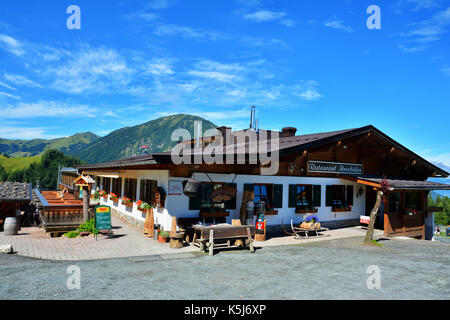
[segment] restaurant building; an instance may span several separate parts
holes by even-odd
[[[256,129],[252,118],[250,129],[232,132],[231,128],[220,127],[216,136],[181,141],[177,145],[192,146],[194,151],[188,155],[184,151],[182,155],[195,160],[197,153],[203,152],[214,142],[221,140],[223,147],[215,150],[214,155],[230,156],[233,161],[211,163],[203,160],[190,163],[174,163],[171,152],[149,154],[103,163],[78,166],[79,172],[96,178],[98,188],[121,197],[126,196],[134,202],[140,200],[153,203],[156,190],[162,195],[162,208],[155,210],[155,221],[166,230],[171,230],[171,217],[204,219],[208,222],[231,222],[231,219],[240,219],[244,191],[253,191],[255,203],[263,200],[266,205],[265,217],[269,229],[279,230],[281,224],[293,222],[298,225],[307,213],[314,213],[324,227],[335,228],[360,225],[360,216],[368,216],[375,203],[377,190],[381,189],[383,176],[389,185],[389,191],[385,196],[375,226],[384,230],[386,236],[406,236],[424,239],[433,227],[433,212],[436,208],[427,208],[427,198],[430,190],[450,190],[450,185],[426,181],[431,177],[448,177],[449,173],[419,156],[371,125],[358,128],[314,134],[296,134],[298,129],[289,127],[275,133]],[[114,213],[140,225],[144,224],[145,216],[135,205],[127,206],[106,196],[101,203],[111,206]],[[262,173],[269,165],[267,161],[251,157],[257,150],[256,145],[268,145],[268,155],[278,154],[277,171],[271,176]],[[215,203],[211,198],[212,191],[225,186],[236,191],[235,197],[230,200]],[[187,196],[183,191],[186,180],[194,180],[201,183],[201,189],[197,196]],[[238,140],[239,135],[256,137],[256,142],[250,139]],[[279,135],[276,146],[271,142]]]

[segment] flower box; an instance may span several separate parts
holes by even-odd
[[[346,207],[348,208],[332,208],[332,212],[349,212],[351,211],[351,207]]]
[[[274,210],[270,211],[265,211],[264,214],[265,216],[278,215],[278,210]],[[255,213],[254,212],[254,216],[256,216],[259,214]]]
[[[213,212],[209,211],[210,212],[204,211],[200,211],[200,217],[205,218],[212,218],[225,217],[229,216],[229,212],[225,211],[226,212],[220,211]]]
[[[127,207],[132,208],[133,207],[133,203],[129,203],[122,201],[122,205],[126,206]]]
[[[319,212],[318,211],[317,207],[316,209],[297,209],[296,208],[295,213],[300,214],[315,213]]]

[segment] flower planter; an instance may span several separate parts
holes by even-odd
[[[229,212],[200,212],[200,217],[205,218],[212,218],[225,217],[229,216]]]
[[[351,211],[351,207],[347,208],[332,208],[332,212],[349,212]]]
[[[278,215],[278,210],[275,210],[271,211],[265,211],[264,214],[265,216]],[[255,216],[259,215],[255,213],[254,216]]]
[[[300,224],[300,228],[313,230],[320,229],[320,223],[316,222],[318,223],[312,223],[314,222],[308,223],[304,222]]]
[[[124,203],[122,202],[123,205],[129,208],[132,208],[133,207],[133,203]]]
[[[111,198],[109,199],[113,202],[118,202],[118,198]]]
[[[167,243],[168,239],[168,238],[160,236],[159,234],[158,236],[158,242],[161,243]]]
[[[318,211],[318,209],[297,209],[296,208],[295,213],[302,214],[313,213],[317,213]]]

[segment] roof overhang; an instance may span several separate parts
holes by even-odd
[[[115,172],[99,171],[94,171],[87,170],[83,171],[83,174],[87,175],[103,177],[112,178],[119,178],[120,176],[119,172]]]
[[[428,181],[396,179],[392,178],[386,178],[387,181],[390,187],[391,191],[399,190],[397,191],[406,190],[450,190],[450,184],[445,184]],[[371,186],[377,189],[381,189],[381,185],[382,177],[363,177],[341,176],[341,178],[352,181],[357,182],[355,183]]]

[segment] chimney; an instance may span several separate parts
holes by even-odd
[[[296,132],[297,132],[297,128],[293,127],[284,127],[282,129],[280,137],[291,137],[295,136]]]
[[[253,130],[255,129],[255,111],[256,113],[255,108],[257,107],[253,106],[251,108],[251,113],[250,126],[249,128]]]

